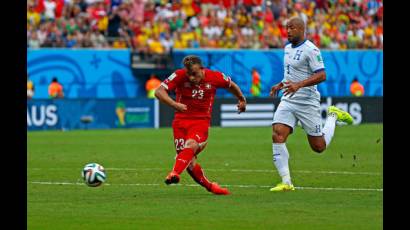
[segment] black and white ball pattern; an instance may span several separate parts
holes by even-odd
[[[92,163],[88,164],[84,167],[82,172],[82,176],[84,180],[85,184],[91,187],[97,187],[101,185],[101,184],[105,182],[106,178],[105,170],[103,166],[97,163]]]

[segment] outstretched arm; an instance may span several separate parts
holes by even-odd
[[[169,95],[166,89],[161,85],[155,91],[155,97],[160,101],[164,103],[178,111],[182,112],[187,110],[187,106],[185,104],[179,103],[173,100]]]
[[[238,103],[237,105],[238,109],[238,113],[245,112],[246,110],[246,99],[240,89],[238,85],[232,81],[231,80],[231,84],[229,88],[228,87],[228,91],[232,93],[238,99]]]

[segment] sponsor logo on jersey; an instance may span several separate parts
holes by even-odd
[[[206,89],[211,89],[212,86],[208,83],[206,83],[205,86]]]

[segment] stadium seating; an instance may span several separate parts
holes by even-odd
[[[308,38],[323,49],[383,49],[383,4],[381,0],[305,0],[301,1],[293,0],[139,0],[27,0],[27,47],[31,48],[48,47],[57,47],[130,48],[148,56],[166,54],[172,49],[201,48],[230,49],[234,48],[247,49],[263,49],[282,48],[287,40],[285,26],[287,17],[298,16],[307,21],[307,30]]]

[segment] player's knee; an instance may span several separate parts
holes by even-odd
[[[197,152],[199,148],[199,144],[194,140],[190,139],[191,140],[188,140],[185,144],[184,148],[191,148],[195,153]]]
[[[311,144],[311,146],[312,150],[316,152],[317,153],[322,153],[326,148],[326,146],[322,144]]]
[[[275,131],[274,131],[272,135],[272,139],[273,143],[282,143],[286,142],[286,137],[283,135]]]

